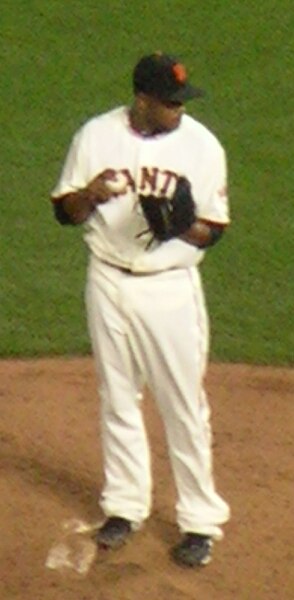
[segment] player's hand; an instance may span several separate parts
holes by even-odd
[[[67,224],[78,225],[84,223],[95,210],[97,205],[106,203],[114,194],[104,176],[100,174],[93,179],[85,188],[76,191],[54,199],[54,210],[56,219],[63,225]]]
[[[97,176],[88,184],[86,189],[95,200],[97,204],[101,204],[107,202],[114,194],[112,190],[104,176],[100,174]]]
[[[103,204],[107,202],[112,198],[120,195],[126,192],[127,188],[127,183],[123,180],[118,180],[112,173],[106,172],[98,175],[84,188],[68,194],[59,198],[54,198],[54,205],[55,217],[62,225],[69,224],[78,225],[85,222],[91,214],[96,208],[97,204]]]
[[[98,175],[88,184],[86,188],[90,195],[96,199],[96,204],[102,204],[106,202],[111,198],[115,196],[119,196],[126,193],[127,189],[127,183],[124,178],[121,179],[117,177],[109,170],[103,172]]]

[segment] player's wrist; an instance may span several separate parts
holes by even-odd
[[[99,203],[99,199],[96,193],[87,186],[79,191],[78,193],[80,201],[84,204],[88,205],[89,209],[94,209],[97,203]]]
[[[200,220],[196,220],[191,226],[181,237],[185,241],[190,244],[194,245],[200,249],[204,249],[214,245],[221,237],[223,233],[224,229],[224,225],[220,224],[208,223]]]
[[[96,207],[95,199],[92,194],[89,194],[89,191],[84,188],[68,194],[62,197],[58,201],[62,207],[62,212],[67,216],[68,220],[71,224],[76,225],[80,224],[87,220],[87,219]]]

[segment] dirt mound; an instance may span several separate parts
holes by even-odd
[[[153,514],[146,524],[120,552],[98,554],[88,573],[82,576],[72,571],[61,573],[45,566],[49,550],[61,536],[62,524],[69,519],[80,519],[91,526],[101,519],[97,501],[102,480],[98,426],[99,401],[92,358],[0,362],[1,434],[0,520],[1,526],[1,600],[196,600],[291,600],[294,596],[293,543],[294,533],[293,510],[293,474],[294,370],[236,365],[210,365],[206,384],[211,401],[214,438],[214,464],[218,489],[231,505],[232,519],[226,527],[224,540],[216,545],[212,564],[200,570],[185,570],[171,563],[168,556],[169,548],[178,538],[174,512],[175,493],[169,466],[161,421],[151,398],[146,395],[144,410],[152,449],[155,487]]]

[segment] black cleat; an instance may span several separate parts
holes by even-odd
[[[120,517],[113,516],[108,518],[104,524],[98,531],[96,535],[96,542],[99,547],[105,549],[117,549],[124,545],[131,533],[132,529],[130,521],[124,518]]]
[[[172,548],[171,555],[175,562],[180,565],[190,567],[207,565],[211,560],[211,552],[213,543],[211,537],[195,533],[186,533],[181,542],[176,545]]]

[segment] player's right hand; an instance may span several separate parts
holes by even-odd
[[[87,186],[87,191],[94,197],[97,204],[106,203],[114,194],[109,185],[107,185],[107,181],[103,175],[100,174],[94,178]]]

